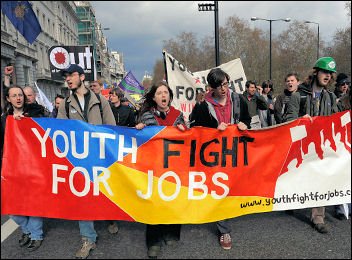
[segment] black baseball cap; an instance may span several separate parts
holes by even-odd
[[[69,66],[62,70],[61,71],[61,75],[64,76],[64,73],[67,72],[71,74],[78,71],[79,75],[84,74],[84,71],[83,70],[79,65],[75,64],[70,64]]]

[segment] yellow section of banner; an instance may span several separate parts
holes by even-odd
[[[149,198],[143,198],[136,193],[140,191],[143,195],[147,194],[148,184],[148,174],[116,163],[109,167],[111,175],[107,182],[111,190],[112,194],[111,196],[106,189],[105,185],[101,184],[99,188],[101,192],[128,214],[136,221],[148,224],[193,223],[197,224],[211,222],[247,214],[272,211],[273,207],[272,203],[266,203],[271,198],[255,197],[226,197],[222,199],[214,199],[210,190],[205,197],[202,192],[195,191],[189,195],[189,188],[184,186],[177,185],[164,179],[161,185],[162,191],[159,191],[158,185],[160,178],[153,177],[153,192]],[[176,194],[177,196],[168,202],[161,198],[161,196],[167,199]],[[188,199],[191,196],[196,197],[204,196],[204,199]],[[212,210],[216,207],[216,211]]]

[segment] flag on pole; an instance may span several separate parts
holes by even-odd
[[[41,31],[41,27],[39,22],[31,6],[28,1],[1,1],[1,8],[4,13],[8,18],[14,26],[24,37],[31,45],[37,37]]]
[[[104,86],[103,89],[109,89],[109,88],[106,83],[105,81],[103,85]]]
[[[137,80],[133,75],[131,71],[129,71],[129,72],[119,84],[118,86],[124,91],[133,94],[137,94],[141,95],[144,93],[145,89]]]
[[[38,91],[39,96],[38,94],[36,98],[36,99],[39,104],[45,107],[51,112],[53,111],[53,106],[51,102],[50,102],[46,96],[38,86],[36,82],[35,81],[35,85]]]

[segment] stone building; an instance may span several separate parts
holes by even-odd
[[[125,70],[124,66],[123,53],[119,53],[115,51],[111,51],[110,56],[110,77],[111,85],[115,85],[117,86],[122,80],[127,73]]]
[[[56,95],[60,94],[64,96],[68,96],[69,90],[64,80],[52,80],[50,71],[49,56],[48,50],[53,46],[72,46],[85,45],[94,47],[95,61],[97,76],[104,78],[109,86],[115,83],[119,83],[126,74],[124,69],[123,54],[115,52],[108,53],[107,40],[102,31],[109,28],[102,28],[100,24],[96,21],[95,12],[89,1],[29,1],[30,4],[40,23],[42,30],[33,44],[29,44],[19,32],[12,24],[5,14],[1,10],[1,69],[2,81],[4,77],[4,67],[11,63],[15,68],[15,74],[13,78],[13,82],[23,87],[28,85],[33,87],[36,93],[35,82],[38,86],[45,94],[49,100],[53,103]],[[3,97],[1,101],[3,106]]]
[[[40,23],[42,30],[33,44],[29,44],[13,25],[1,10],[1,74],[3,79],[4,73],[4,67],[10,63],[14,65],[15,69],[15,79],[17,84],[21,86],[35,86],[34,82],[37,82],[38,87],[42,90],[50,101],[53,102],[56,94],[62,94],[66,96],[68,93],[68,89],[65,85],[64,80],[52,80],[50,70],[48,49],[55,45],[78,45],[78,27],[79,19],[75,12],[76,7],[74,1],[29,1],[30,4]]]

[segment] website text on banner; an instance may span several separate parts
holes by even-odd
[[[206,79],[208,74],[211,69],[197,72],[191,72],[182,64],[178,61],[170,54],[165,51],[163,51],[166,69],[167,81],[174,94],[174,98],[172,104],[173,106],[183,112],[187,123],[190,114],[195,104],[198,93],[205,90],[205,87],[207,83]],[[236,59],[220,65],[219,67],[225,71],[230,77],[229,87],[238,93],[242,93],[245,87],[246,77],[240,59]]]
[[[151,224],[164,223],[204,223],[254,213],[341,204],[351,202],[351,112],[347,111],[327,117],[314,117],[313,123],[303,118],[273,128],[241,131],[234,125],[222,132],[216,129],[196,127],[182,133],[175,127],[150,126],[140,130],[124,127],[91,125],[82,121],[45,118],[24,118],[19,121],[9,117],[6,125],[5,142],[1,183],[1,214],[10,214],[81,220],[101,220],[114,219],[136,221]],[[266,162],[267,158],[273,158],[270,168]]]

